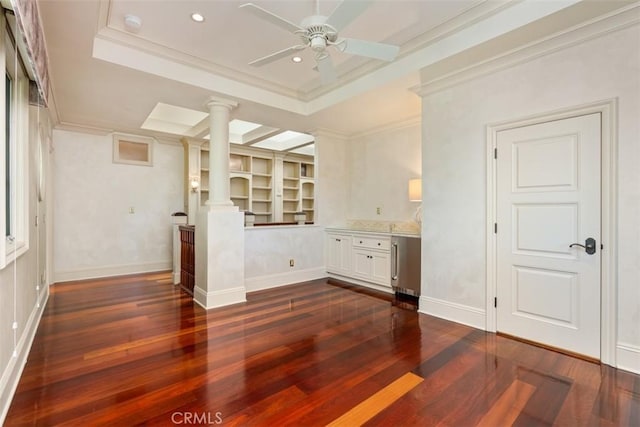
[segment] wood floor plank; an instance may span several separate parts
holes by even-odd
[[[511,425],[516,419],[525,406],[528,400],[535,391],[535,387],[527,383],[515,380],[497,401],[493,406],[490,411],[485,414],[478,423],[476,427],[494,427],[500,425]]]
[[[170,274],[153,273],[55,284],[52,291],[4,425],[8,426],[95,425],[168,425],[200,423],[212,419],[228,426],[323,426],[348,416],[348,425],[363,424],[368,426],[411,425],[471,426],[478,425],[583,425],[628,426],[640,424],[640,376],[606,367],[419,313],[405,299],[348,284],[317,280],[249,294],[245,303],[204,311],[170,281]],[[400,378],[402,390],[393,391]]]
[[[389,406],[423,381],[423,378],[409,372],[387,386],[383,388],[372,396],[335,420],[327,425],[329,427],[343,427],[360,426]]]

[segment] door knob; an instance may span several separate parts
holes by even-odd
[[[575,246],[578,246],[584,248],[586,253],[590,255],[593,255],[596,251],[596,240],[592,238],[587,238],[584,245],[578,243],[574,243],[568,246],[571,248]]]

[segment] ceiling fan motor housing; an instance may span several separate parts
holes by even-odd
[[[301,23],[301,27],[305,28],[305,33],[300,35],[307,44],[316,52],[320,52],[324,51],[329,43],[334,42],[337,38],[337,30],[331,26],[325,23],[328,17],[320,15],[313,15],[304,19]]]

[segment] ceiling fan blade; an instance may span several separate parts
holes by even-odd
[[[388,61],[393,61],[397,55],[400,48],[397,46],[363,40],[346,38],[338,48],[342,51],[347,53]]]
[[[283,18],[252,3],[245,3],[247,4],[240,5],[239,8],[244,9],[252,13],[256,16],[262,19],[280,27],[284,29],[289,32],[293,32],[303,30],[303,28]]]
[[[371,4],[372,0],[343,0],[334,10],[328,18],[327,17],[326,23],[338,30],[343,29],[364,11]]]
[[[276,52],[261,58],[254,60],[247,65],[260,66],[273,62],[277,60],[288,56],[292,53],[301,50],[305,48],[305,46],[294,46]]]
[[[317,64],[317,68],[320,74],[320,77],[323,84],[328,84],[334,82],[337,78],[330,55],[327,55],[322,58],[316,60]]]

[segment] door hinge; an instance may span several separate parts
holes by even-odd
[[[497,148],[494,148],[494,159],[497,159]]]
[[[604,246],[605,245],[601,244],[601,250],[604,250]]]
[[[497,297],[494,297],[494,307],[497,308]]]
[[[497,223],[494,223],[494,234],[497,234]]]

